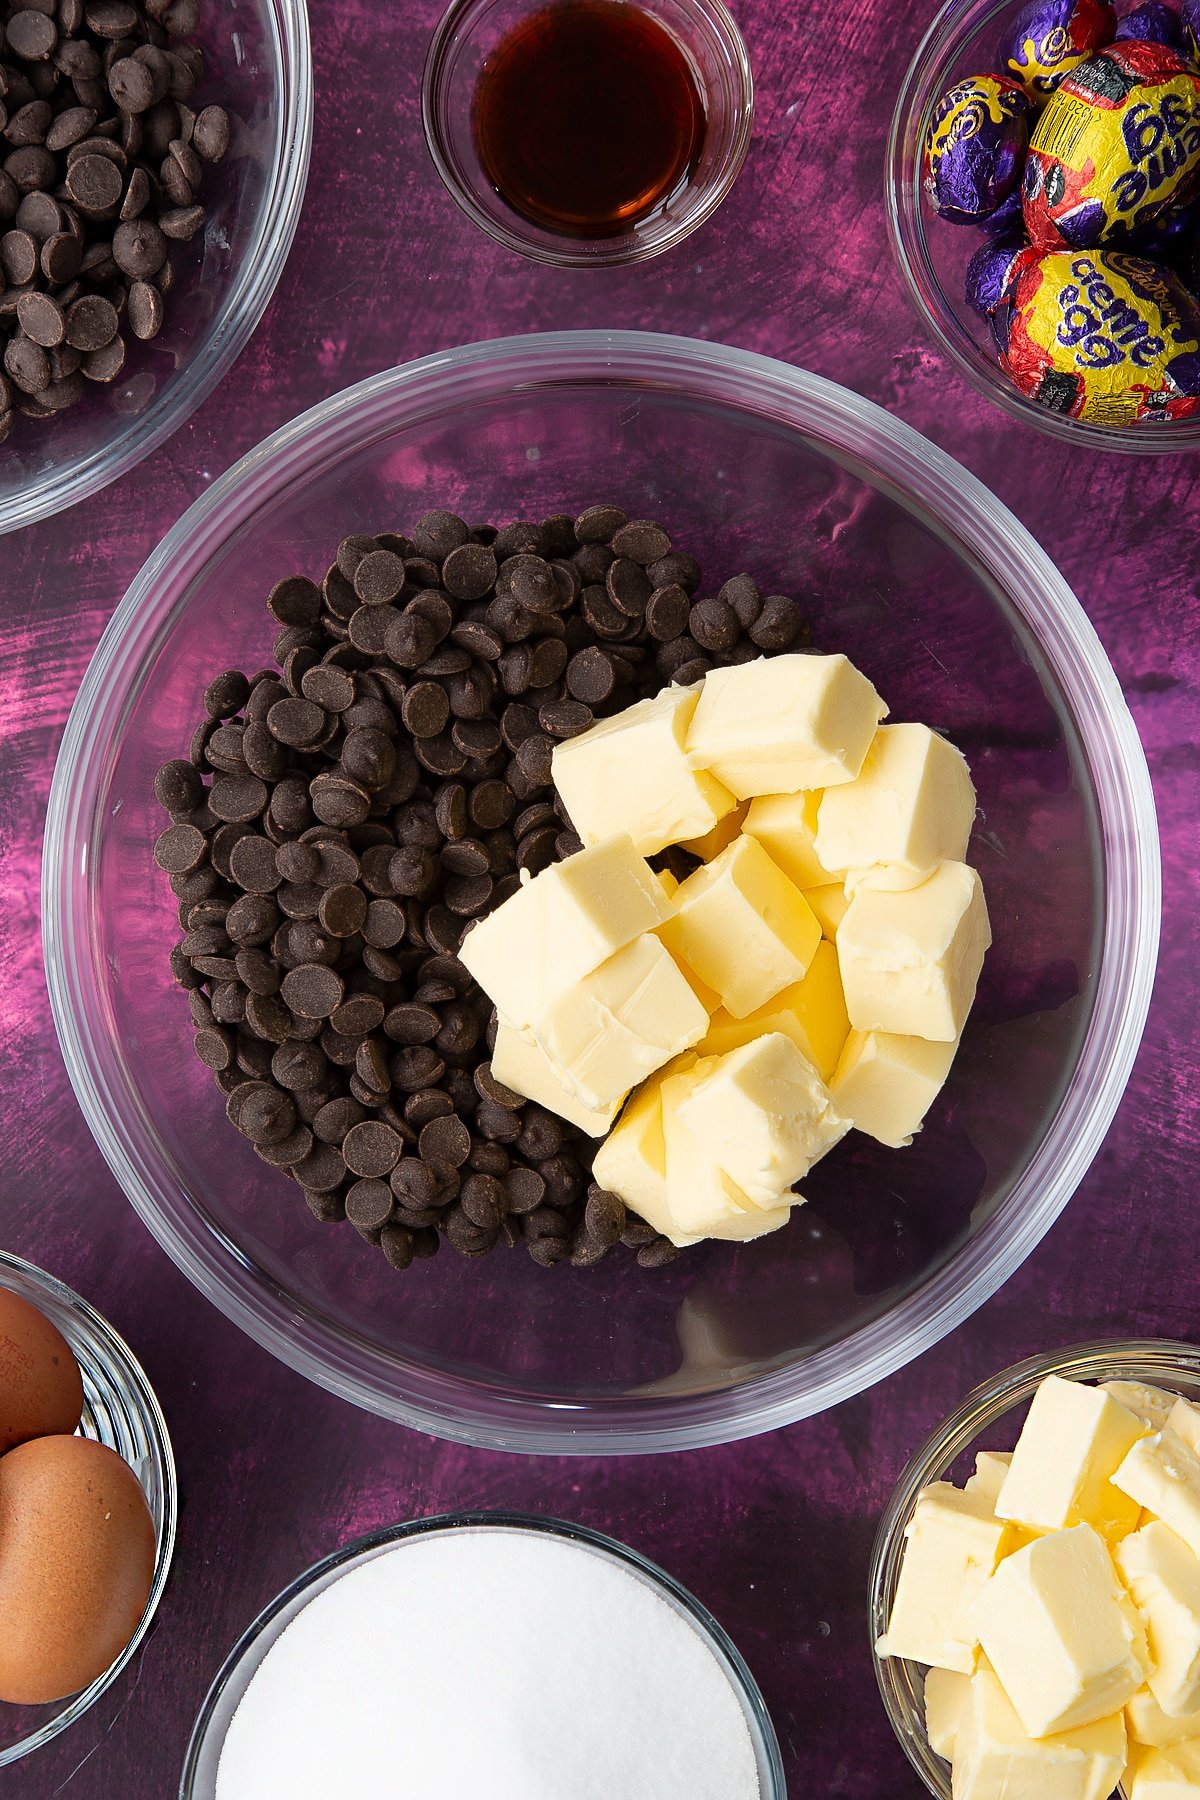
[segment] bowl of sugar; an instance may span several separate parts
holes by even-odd
[[[552,1519],[493,1512],[434,1516],[382,1530],[343,1547],[313,1566],[271,1602],[234,1648],[210,1689],[192,1735],[180,1784],[180,1800],[260,1800],[264,1793],[286,1793],[290,1800],[325,1800],[330,1793],[383,1793],[410,1800],[487,1794],[490,1800],[611,1800],[613,1796],[652,1792],[657,1800],[786,1800],[777,1739],[753,1676],[718,1623],[692,1595],[630,1548],[591,1530]]]

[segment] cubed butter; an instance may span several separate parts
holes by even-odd
[[[584,845],[594,845],[620,833],[627,833],[642,856],[648,856],[673,843],[707,834],[734,806],[734,796],[708,771],[690,766],[684,745],[700,693],[700,687],[670,686],[554,747],[551,776]]]
[[[601,1112],[619,1105],[631,1089],[702,1038],[709,1016],[658,937],[646,933],[604,962],[568,992],[550,1001],[529,1028],[554,1065],[561,1070],[586,1108]]]
[[[1170,1427],[1136,1441],[1112,1476],[1113,1485],[1177,1534],[1194,1554],[1200,1556],[1200,1459]]]
[[[946,861],[921,884],[902,893],[860,889],[851,901],[836,934],[842,977],[851,1024],[860,1031],[882,1031],[952,1043],[959,1037],[973,1002],[980,969],[991,938],[982,886],[976,871],[963,863]]]
[[[661,1084],[662,1121],[666,1153],[667,1205],[673,1228],[667,1234],[676,1242],[706,1237],[743,1242],[781,1227],[791,1212],[788,1203],[764,1209],[751,1201],[721,1169],[683,1121],[680,1110],[696,1083],[708,1074],[715,1059],[706,1058],[665,1077]]]
[[[1200,1408],[1182,1397],[1176,1397],[1165,1422],[1194,1454],[1200,1454]]]
[[[1040,1384],[1032,1401],[997,1503],[997,1514],[1037,1531],[1054,1531],[1087,1521],[1108,1536],[1135,1529],[1140,1509],[1112,1484],[1112,1477],[1132,1445],[1144,1434],[1144,1424],[1103,1390],[1052,1375]]]
[[[680,884],[678,877],[670,870],[665,869],[656,872],[656,878],[668,900],[672,900]]]
[[[713,774],[740,799],[816,789],[851,780],[859,773],[876,728],[888,711],[871,683],[842,655],[791,654],[715,669],[707,675],[688,731],[687,748],[691,766]]]
[[[1121,1586],[1104,1539],[1087,1523],[1038,1538],[1005,1558],[983,1587],[970,1611],[970,1623],[1025,1731],[1033,1738],[1076,1729],[1121,1711],[1147,1678],[1149,1659],[1144,1630],[1134,1604]]]
[[[1169,1748],[1158,1748],[1142,1751],[1135,1755],[1126,1784],[1127,1800],[1194,1800],[1200,1792],[1200,1739],[1181,1742]]]
[[[963,1673],[932,1667],[927,1670],[924,1680],[925,1729],[929,1744],[934,1753],[948,1761],[953,1758],[957,1732],[970,1692],[970,1677]]]
[[[1119,1712],[1083,1726],[1035,1740],[1028,1735],[994,1671],[983,1661],[971,1679],[956,1734],[953,1771],[953,1800],[1108,1800],[1121,1778],[1128,1753],[1124,1720]]]
[[[828,884],[843,875],[844,869],[834,865],[827,865],[817,856],[815,839],[821,791],[763,795],[750,802],[743,829],[758,840],[793,883],[803,890]]]
[[[704,862],[710,862],[737,837],[742,829],[750,802],[742,802],[724,815],[713,828],[702,836],[680,841],[680,847]]]
[[[1131,1380],[1112,1380],[1100,1384],[1100,1388],[1141,1420],[1150,1431],[1160,1430],[1168,1421],[1169,1414],[1177,1402],[1177,1396],[1153,1385]]]
[[[715,1164],[755,1206],[778,1207],[790,1188],[845,1134],[847,1126],[834,1109],[827,1088],[809,1059],[783,1033],[770,1033],[715,1059],[702,1075],[697,1069],[690,1092],[679,1101],[679,1118]]]
[[[616,1194],[647,1223],[682,1246],[697,1241],[679,1234],[667,1205],[666,1153],[662,1119],[660,1081],[652,1078],[634,1095],[604,1142],[598,1147],[593,1160],[593,1178],[601,1187]]]
[[[806,976],[742,1019],[736,1019],[722,1008],[714,1014],[698,1049],[703,1055],[718,1055],[746,1044],[767,1033],[780,1032],[791,1039],[816,1068],[823,1081],[828,1082],[838,1062],[849,1028],[836,952],[832,944],[822,941],[817,947]]]
[[[977,1494],[988,1501],[994,1508],[1012,1461],[1012,1453],[982,1451],[976,1454],[974,1474],[965,1482],[964,1491]]]
[[[969,1495],[942,1481],[922,1491],[905,1532],[905,1546],[887,1630],[876,1645],[879,1656],[897,1656],[969,1676],[976,1662],[976,1635],[968,1615],[1011,1545],[1011,1528],[996,1519],[989,1504],[979,1494]]]
[[[832,788],[821,797],[814,848],[821,864],[832,871],[843,871],[886,863],[904,871],[928,873],[942,860],[963,861],[975,813],[975,790],[964,758],[955,746],[923,724],[903,723],[878,728],[857,778]]]
[[[804,889],[805,896],[820,924],[823,936],[831,942],[835,940],[837,932],[849,904],[849,899],[842,883],[835,882]]]
[[[1148,1686],[1134,1695],[1126,1706],[1126,1719],[1130,1738],[1143,1745],[1166,1748],[1200,1737],[1200,1710],[1174,1718],[1164,1712]]]
[[[500,1017],[491,1062],[492,1075],[504,1085],[560,1116],[590,1136],[604,1137],[619,1109],[619,1100],[604,1109],[589,1108],[582,1101],[564,1071],[555,1064],[530,1031],[520,1029]]]
[[[712,862],[689,875],[675,895],[673,915],[662,925],[660,935],[667,948],[707,986],[719,995],[724,1009],[741,1019],[805,976],[821,940],[821,929],[806,900],[754,838],[742,835]]]
[[[520,1028],[534,1023],[552,1000],[565,993],[633,939],[663,923],[672,907],[657,879],[628,836],[619,835],[549,866],[473,927],[464,937],[458,956],[502,1014]]]
[[[892,1148],[908,1146],[945,1081],[958,1044],[884,1032],[850,1031],[829,1084],[838,1111],[854,1127]]]
[[[1146,1679],[1152,1693],[1165,1714],[1179,1715],[1200,1710],[1200,1560],[1169,1527],[1153,1520],[1125,1538],[1114,1550],[1115,1563],[1144,1621],[1152,1662]]]

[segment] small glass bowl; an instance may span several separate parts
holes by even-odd
[[[0,1249],[0,1287],[29,1301],[62,1333],[80,1365],[85,1399],[79,1434],[112,1448],[130,1465],[142,1485],[154,1522],[157,1550],[152,1587],[144,1614],[130,1641],[109,1668],[82,1691],[67,1700],[40,1706],[18,1706],[0,1702],[0,1769],[42,1747],[77,1721],[122,1673],[145,1637],[164,1591],[174,1549],[177,1511],[177,1486],[174,1459],[165,1421],[145,1374],[122,1339],[88,1303],[53,1276]]]
[[[951,1800],[950,1765],[931,1750],[925,1732],[923,1665],[900,1658],[877,1658],[873,1646],[887,1626],[895,1596],[904,1547],[904,1531],[912,1517],[920,1491],[936,1481],[953,1478],[959,1486],[972,1471],[974,1454],[983,1450],[1010,1450],[1015,1443],[1027,1404],[1042,1381],[1052,1375],[1094,1383],[1126,1379],[1163,1387],[1200,1402],[1200,1346],[1168,1340],[1133,1339],[1089,1343],[1026,1359],[1001,1372],[973,1390],[909,1460],[896,1485],[882,1519],[873,1550],[869,1582],[869,1624],[871,1651],[887,1715],[908,1759],[936,1800]]]
[[[786,1800],[787,1792],[777,1737],[759,1689],[745,1661],[719,1623],[691,1593],[660,1568],[629,1547],[597,1531],[556,1519],[506,1511],[468,1511],[433,1516],[386,1528],[353,1541],[317,1562],[269,1603],[231,1651],[212,1684],[193,1729],[180,1782],[179,1800],[214,1800],[219,1761],[230,1722],[254,1675],[281,1633],[312,1599],[346,1574],[403,1543],[432,1534],[484,1530],[550,1535],[573,1543],[620,1566],[650,1587],[705,1642],[740,1701],[756,1760],[761,1800]]]
[[[204,52],[209,73],[198,91],[201,101],[223,103],[233,124],[232,146],[222,162],[207,169],[202,197],[208,213],[202,232],[173,256],[176,275],[162,330],[152,342],[130,344],[128,361],[118,381],[95,386],[75,406],[45,422],[18,418],[16,430],[0,449],[0,535],[64,510],[117,480],[149,455],[192,415],[240,355],[275,290],[297,229],[308,174],[313,108],[311,49],[305,0],[224,0],[205,9],[195,41]]]
[[[423,74],[422,111],[426,140],[438,172],[455,201],[474,223],[503,246],[542,263],[567,267],[596,267],[641,262],[671,249],[698,228],[723,201],[745,160],[753,124],[753,79],[748,55],[737,25],[720,0],[637,0],[642,9],[668,30],[687,57],[705,110],[706,132],[698,163],[688,178],[661,206],[620,234],[593,238],[566,237],[538,225],[513,210],[494,187],[480,161],[473,129],[473,103],[481,67],[497,45],[521,21],[545,9],[556,0],[454,0],[434,33]]]
[[[951,0],[937,14],[916,53],[901,86],[893,118],[887,158],[886,206],[893,252],[913,303],[941,350],[976,389],[1010,415],[1075,446],[1138,453],[1177,452],[1200,443],[1200,413],[1183,420],[1149,420],[1122,428],[1059,416],[1023,394],[1001,366],[989,326],[964,299],[963,286],[968,259],[985,238],[982,232],[939,218],[922,191],[923,146],[932,109],[953,81],[996,68],[999,42],[1020,9],[1021,0]],[[1118,0],[1118,12],[1128,11],[1135,0]]]

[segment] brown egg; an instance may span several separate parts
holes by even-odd
[[[0,1286],[0,1456],[15,1445],[40,1436],[74,1432],[80,1421],[84,1398],[80,1370],[71,1349],[59,1331],[29,1302]]]
[[[58,1700],[81,1689],[106,1670],[129,1641],[140,1620],[150,1592],[156,1555],[155,1528],[141,1487],[130,1467],[113,1451],[88,1439],[49,1435],[23,1444],[0,1459],[0,1700],[26,1705]]]

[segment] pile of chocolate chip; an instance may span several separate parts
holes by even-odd
[[[0,0],[0,347],[0,443],[12,433],[17,413],[36,420],[52,417],[81,399],[90,382],[111,383],[125,366],[127,336],[146,341],[158,335],[174,273],[171,248],[196,236],[207,216],[198,198],[206,164],[220,161],[229,147],[229,116],[216,104],[195,112],[189,104],[204,69],[201,51],[187,41],[199,23],[199,0]]]
[[[318,1220],[348,1219],[400,1269],[447,1242],[468,1257],[523,1241],[535,1263],[593,1265],[619,1240],[648,1268],[670,1261],[676,1248],[589,1179],[594,1140],[495,1081],[489,1066],[495,1014],[456,955],[465,928],[516,891],[520,878],[581,847],[550,780],[553,745],[672,681],[695,682],[714,667],[796,647],[807,635],[798,605],[738,574],[710,598],[697,598],[702,572],[659,525],[598,505],[577,516],[472,528],[448,511],[425,514],[410,533],[347,537],[320,585],[300,574],[282,579],[270,594],[278,671],[221,673],[209,686],[188,759],[168,762],[156,777],[156,796],[173,818],[154,849],[178,899],[183,937],[170,954],[174,976],[189,993],[196,1051],[228,1095],[226,1113],[263,1159],[294,1178]]]

